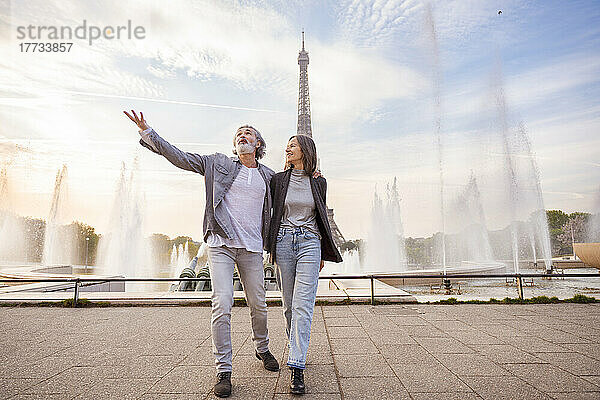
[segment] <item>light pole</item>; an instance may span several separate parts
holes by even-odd
[[[88,254],[89,242],[90,238],[88,237],[86,237],[86,245],[85,262],[85,266],[84,271],[87,272],[88,258]]]

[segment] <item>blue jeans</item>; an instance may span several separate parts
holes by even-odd
[[[312,319],[317,291],[321,252],[320,238],[316,234],[301,227],[295,228],[280,228],[277,238],[276,250],[277,282],[282,295],[283,310],[286,321],[286,334],[289,340],[289,354],[287,365],[292,367],[304,369],[309,343]]]

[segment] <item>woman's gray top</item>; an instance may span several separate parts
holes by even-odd
[[[280,227],[294,228],[295,227],[303,227],[315,233],[320,237],[316,219],[316,212],[315,203],[312,192],[309,177],[304,170],[293,169],[291,173],[290,180],[285,200],[281,226]]]

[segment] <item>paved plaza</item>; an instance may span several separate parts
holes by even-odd
[[[316,306],[306,375],[307,393],[303,399],[600,399],[600,305],[587,304],[521,305],[449,305],[400,304],[394,305]],[[215,376],[211,349],[209,307],[120,307],[96,308],[0,307],[0,398],[23,399],[211,399]],[[285,367],[278,373],[266,371],[254,356],[248,307],[235,307],[232,315],[233,365],[233,399],[288,399],[289,372]],[[270,348],[283,365],[287,354],[281,307],[269,307]]]

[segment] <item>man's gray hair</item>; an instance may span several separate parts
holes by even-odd
[[[258,160],[262,158],[266,153],[266,143],[259,131],[255,128],[249,125],[244,125],[239,127],[234,135],[233,144],[233,154],[237,155],[236,146],[236,137],[237,131],[244,128],[248,128],[252,129],[255,133],[257,140],[257,142],[261,145],[256,149],[255,158]]]

